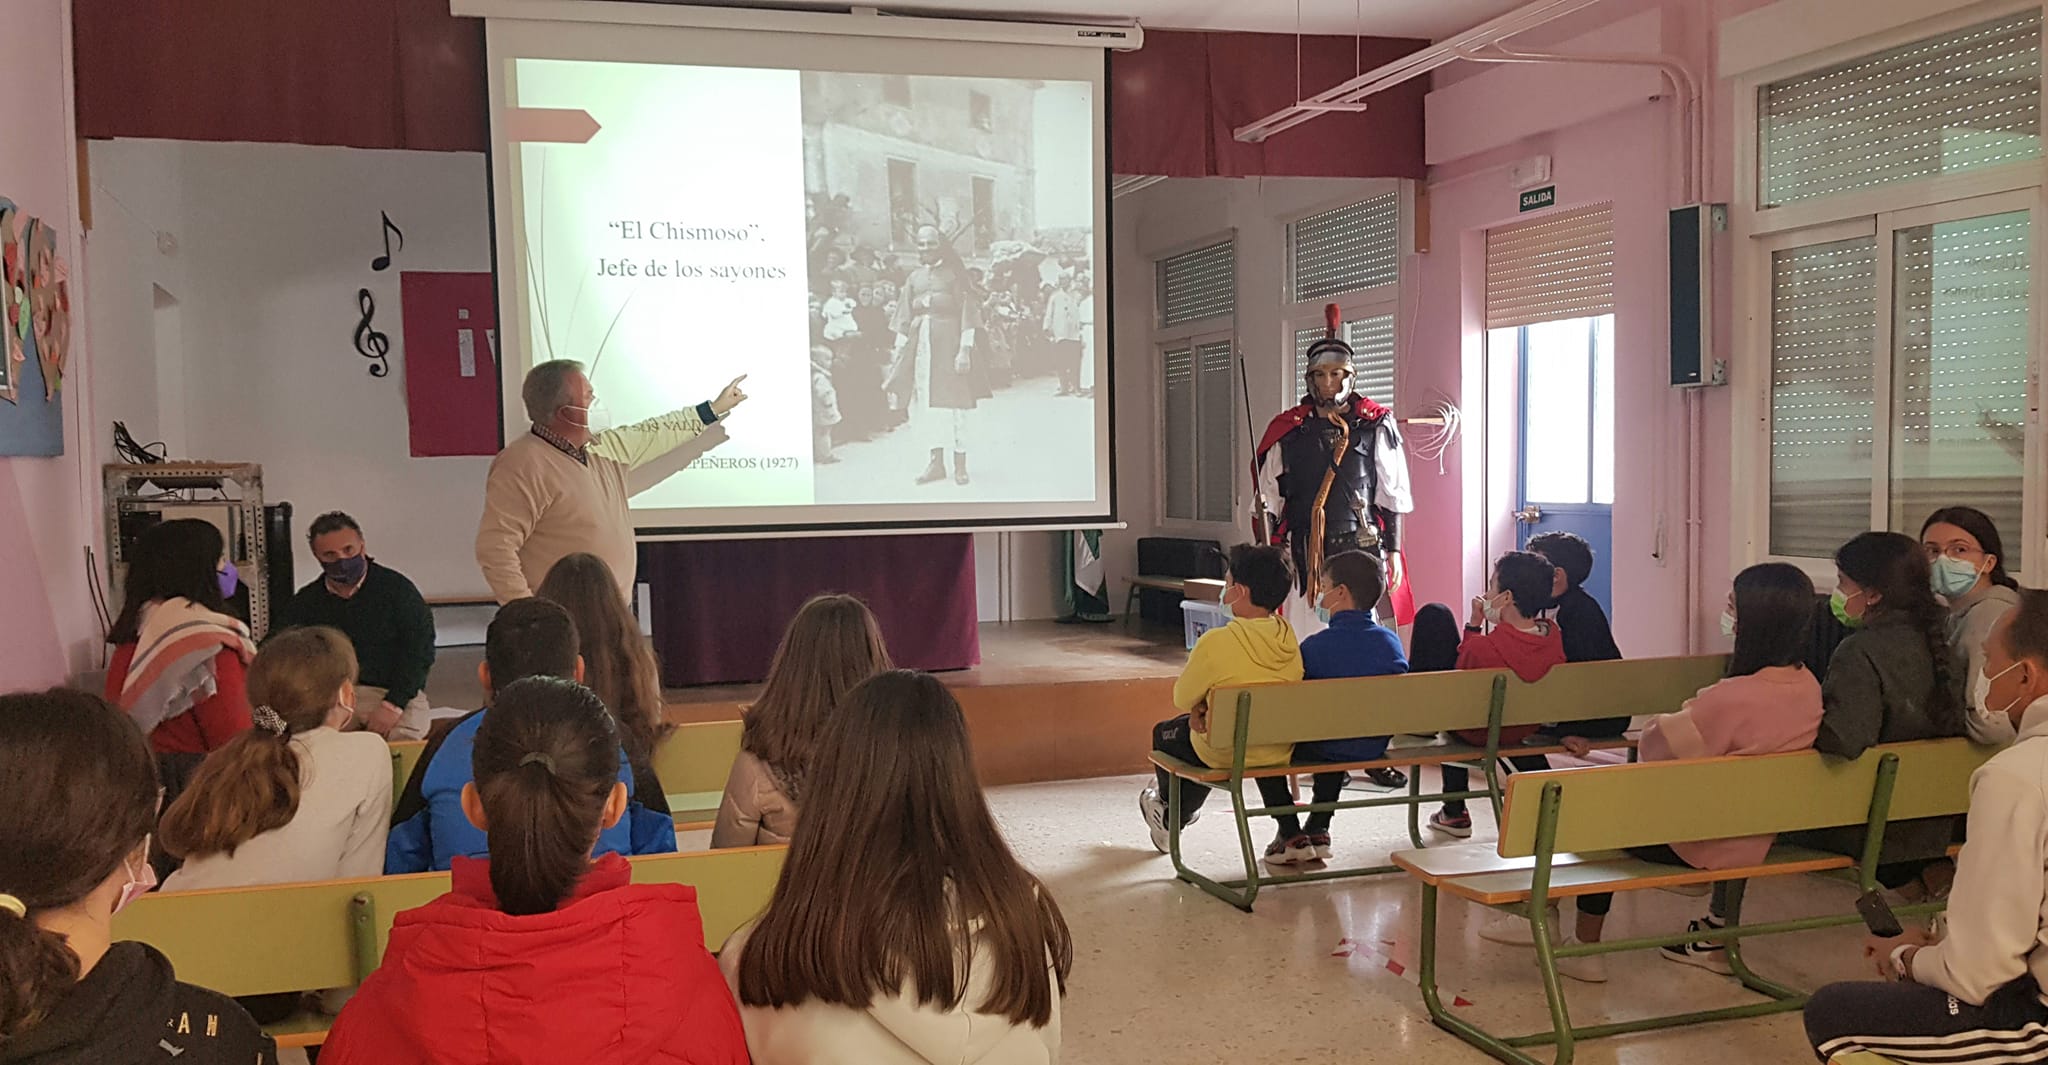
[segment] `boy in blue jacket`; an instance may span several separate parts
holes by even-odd
[[[395,805],[386,851],[386,875],[450,869],[453,857],[488,858],[488,837],[470,822],[461,807],[462,788],[473,780],[472,754],[475,735],[489,706],[464,716],[451,730],[430,741]],[[512,601],[499,610],[487,630],[485,661],[478,672],[489,703],[498,689],[532,676],[549,676],[583,681],[584,669],[574,622],[563,607],[547,599],[529,598]],[[678,850],[671,817],[647,809],[622,748],[619,780],[628,787],[629,804],[626,816],[600,834],[593,855],[671,853]]]
[[[1398,635],[1377,623],[1371,610],[1386,589],[1380,560],[1362,551],[1347,551],[1325,559],[1320,605],[1331,613],[1328,628],[1300,642],[1305,680],[1405,674],[1409,668]],[[1302,864],[1331,858],[1330,812],[1310,812],[1305,828],[1294,814],[1278,816],[1278,836],[1266,850],[1264,861],[1277,866]],[[1383,736],[1296,743],[1292,761],[1301,765],[1367,761],[1384,757],[1390,737]],[[1337,802],[1347,779],[1345,771],[1313,774],[1312,798],[1315,803]],[[1257,781],[1267,807],[1287,806],[1293,802],[1287,777],[1261,777]]]

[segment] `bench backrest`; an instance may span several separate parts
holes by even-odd
[[[734,759],[740,750],[742,722],[734,720],[678,725],[656,748],[653,767],[664,788],[671,794],[713,792],[722,791]],[[399,741],[390,744],[394,777],[394,803],[423,753],[425,741]]]
[[[1509,777],[1498,851],[1504,858],[1535,855],[1543,787],[1554,782],[1561,787],[1554,852],[1591,851],[1868,824],[1880,761],[1889,754],[1898,758],[1898,770],[1886,816],[1889,822],[1966,813],[1969,775],[1996,751],[1959,738],[1878,746],[1849,762],[1811,751],[1513,774]]]
[[[395,914],[441,897],[450,887],[447,872],[412,875],[147,895],[115,918],[114,938],[147,942],[170,958],[179,979],[234,996],[350,986],[356,983],[358,938],[350,924],[350,900],[361,893],[373,899],[375,955],[380,958]],[[771,846],[630,858],[635,883],[684,883],[696,886],[707,948],[716,952],[736,929],[763,911],[772,896],[787,848]]]
[[[680,724],[655,749],[652,768],[669,794],[722,792],[734,761],[741,749],[742,720]]]
[[[1562,665],[1534,684],[1522,682],[1508,670],[1473,670],[1325,680],[1216,689],[1210,700],[1211,736],[1232,736],[1240,706],[1250,706],[1247,744],[1275,744],[1361,736],[1421,733],[1488,727],[1496,681],[1505,684],[1502,722],[1508,725],[1669,713],[1722,676],[1725,656],[1707,655]]]
[[[1564,664],[1554,668],[1536,683],[1526,683],[1510,674],[1502,720],[1504,725],[1526,725],[1587,719],[1666,714],[1677,710],[1700,691],[1724,678],[1725,655],[1698,655]]]

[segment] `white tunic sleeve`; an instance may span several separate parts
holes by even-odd
[[[1267,452],[1257,471],[1257,490],[1259,494],[1259,504],[1263,512],[1277,515],[1284,512],[1284,502],[1281,497],[1278,481],[1284,470],[1281,448],[1277,441]]]
[[[1375,428],[1383,434],[1375,453],[1377,489],[1374,503],[1383,509],[1396,514],[1411,513],[1414,508],[1405,453],[1397,434]]]

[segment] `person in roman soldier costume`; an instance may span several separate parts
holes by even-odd
[[[1289,549],[1296,572],[1298,595],[1290,598],[1286,615],[1304,635],[1321,627],[1313,614],[1321,595],[1322,560],[1345,550],[1363,550],[1383,560],[1387,576],[1387,602],[1397,626],[1412,624],[1414,608],[1400,546],[1400,521],[1413,508],[1405,454],[1395,419],[1388,408],[1352,390],[1354,352],[1340,335],[1340,308],[1333,303],[1326,308],[1327,334],[1309,346],[1303,401],[1273,418],[1260,440],[1253,461],[1257,534]]]

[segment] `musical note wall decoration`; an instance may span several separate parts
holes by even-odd
[[[361,317],[355,331],[353,341],[356,351],[365,358],[376,361],[367,370],[371,376],[381,378],[390,375],[389,355],[390,340],[387,334],[376,329],[373,324],[376,303],[369,288],[361,288],[358,293],[358,300]]]
[[[390,219],[387,213],[380,211],[384,252],[371,261],[370,267],[373,272],[382,272],[392,265],[392,238],[395,234],[398,239],[398,250],[402,251],[404,246],[404,234]]]

